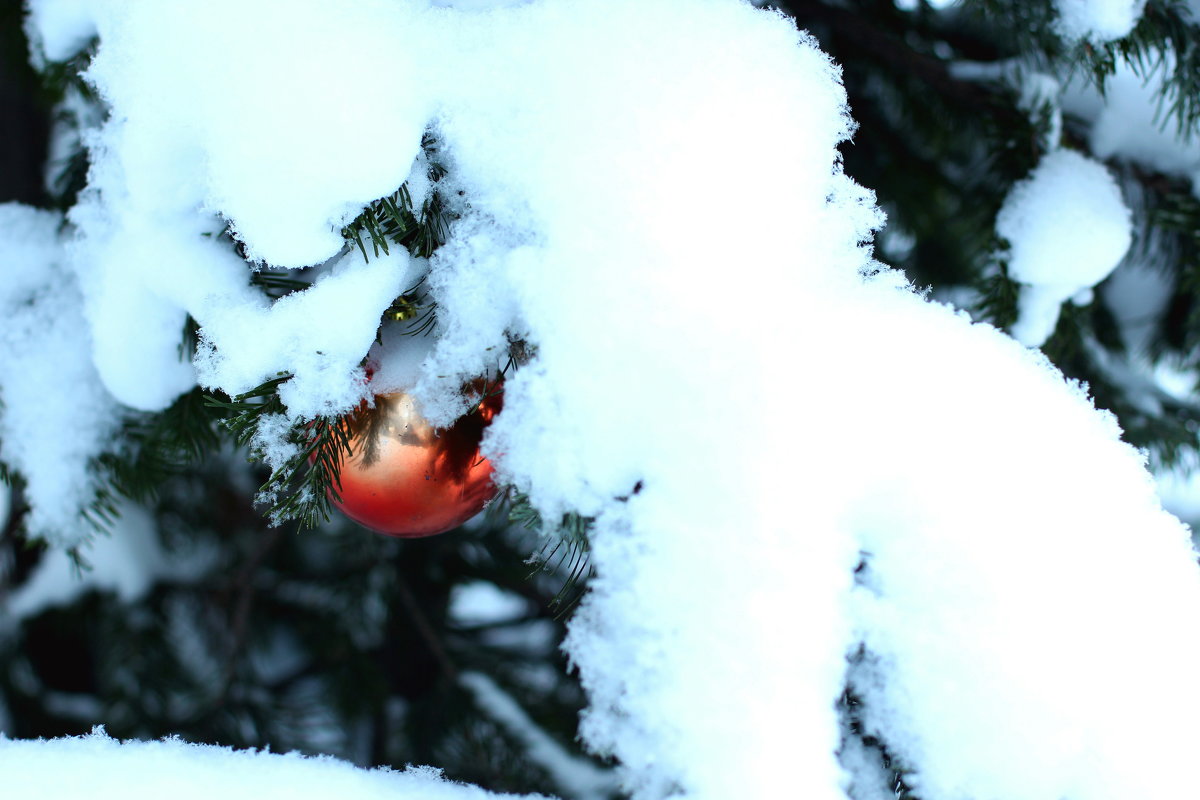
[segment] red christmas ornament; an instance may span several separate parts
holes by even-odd
[[[503,405],[499,385],[478,380],[470,386],[473,393],[484,396],[475,409],[448,428],[436,429],[420,414],[411,395],[399,393],[376,396],[374,408],[364,408],[343,422],[350,430],[352,452],[339,463],[340,486],[337,497],[331,496],[332,503],[349,518],[379,533],[400,537],[434,536],[458,526],[483,509],[496,493],[491,463],[479,453],[484,430]]]

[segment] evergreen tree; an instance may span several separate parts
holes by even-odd
[[[110,579],[88,545],[70,551],[80,582],[72,592],[49,588],[62,553],[30,535],[21,471],[4,469],[12,497],[0,541],[0,731],[15,739],[80,734],[102,723],[114,737],[149,739],[175,734],[196,742],[333,754],[364,765],[435,764],[457,779],[499,790],[596,797],[618,795],[605,765],[580,753],[575,730],[586,697],[558,645],[588,576],[588,517],[573,513],[544,521],[525,496],[508,486],[482,516],[446,535],[408,540],[370,534],[331,508],[347,446],[345,421],[336,415],[292,424],[284,437],[295,449],[283,459],[263,448],[261,431],[279,412],[285,373],[238,397],[196,387],[161,411],[124,413],[119,445],[92,465],[100,487],[87,513],[100,553],[110,539],[146,534],[150,584]],[[1182,0],[1150,0],[1125,33],[1071,29],[1054,0],[851,0],[778,3],[840,66],[859,134],[842,152],[847,173],[874,192],[889,218],[877,254],[933,296],[1001,329],[1020,322],[1022,282],[1010,269],[1016,246],[996,231],[1005,202],[1048,154],[1066,148],[1103,162],[1132,212],[1133,242],[1115,273],[1065,304],[1042,350],[1066,375],[1085,383],[1097,406],[1114,412],[1127,437],[1163,474],[1195,463],[1200,409],[1191,381],[1200,369],[1200,203],[1192,181],[1200,172],[1200,9]],[[80,135],[104,114],[104,101],[82,77],[96,40],[65,60],[28,67],[20,0],[5,0],[0,25],[4,46],[0,88],[5,130],[2,198],[66,212],[87,184],[88,155]],[[397,249],[425,259],[444,246],[460,211],[432,129],[423,143],[432,191],[415,199],[406,185],[374,203],[344,228],[345,248],[370,261]],[[1104,104],[1135,95],[1142,84],[1172,155],[1160,157],[1136,146],[1151,134],[1127,119],[1126,140],[1100,136]],[[437,335],[437,309],[419,284],[400,294],[378,323],[380,335]],[[266,267],[252,274],[262,294],[275,301],[309,286],[305,272]],[[910,797],[905,767],[859,727],[856,693],[847,687],[842,708],[850,728],[881,749],[898,797]],[[532,754],[528,731],[541,730],[573,757],[575,783]],[[513,336],[510,351],[497,356],[491,382],[529,363],[528,343]],[[497,696],[513,698],[529,719],[517,724],[494,709]],[[216,237],[241,258],[249,258],[232,227]],[[185,355],[202,346],[191,319],[180,344]]]

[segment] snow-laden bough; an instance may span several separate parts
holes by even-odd
[[[882,744],[924,800],[1169,797],[1190,785],[1198,713],[1200,578],[1185,528],[1160,509],[1140,454],[1121,442],[1117,425],[1036,353],[923,297],[871,257],[870,238],[883,221],[871,194],[842,174],[837,148],[854,131],[836,66],[785,18],[734,0],[558,0],[472,12],[411,2],[185,0],[169,4],[91,4],[101,46],[89,73],[114,113],[91,139],[92,185],[70,217],[79,235],[70,252],[91,327],[95,367],[110,392],[132,406],[159,408],[197,379],[191,365],[175,365],[178,325],[190,313],[221,355],[199,363],[204,384],[232,390],[307,358],[288,403],[298,417],[351,407],[360,397],[354,369],[374,334],[355,324],[330,344],[328,327],[305,331],[308,315],[375,319],[413,269],[423,269],[439,305],[439,339],[407,375],[432,418],[458,413],[453,390],[517,336],[537,355],[506,382],[505,406],[484,443],[496,466],[548,517],[569,509],[596,518],[591,554],[598,574],[565,643],[591,696],[581,731],[592,748],[616,755],[635,798],[877,797],[886,775],[860,736]],[[357,267],[339,260],[341,224],[413,173],[423,130],[433,131],[461,199],[449,242],[424,266],[403,258]],[[324,264],[330,275],[304,298],[270,308],[245,288],[245,266],[202,234],[220,230],[226,219],[251,256],[278,265]],[[403,91],[375,93],[371,74],[395,75]],[[239,335],[257,324],[271,336]]]

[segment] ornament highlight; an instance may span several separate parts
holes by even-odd
[[[365,407],[341,422],[349,427],[351,452],[339,461],[340,488],[330,501],[347,517],[378,533],[399,537],[427,537],[455,528],[482,510],[496,493],[492,465],[479,451],[485,429],[502,406],[501,385],[478,380],[471,384],[470,391],[483,397],[472,411],[446,429],[436,429],[418,412],[414,398],[405,392],[376,396],[374,408]]]

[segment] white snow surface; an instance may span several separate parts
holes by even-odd
[[[114,113],[88,140],[94,161],[87,193],[70,215],[80,233],[74,261],[84,283],[99,372],[116,398],[136,408],[159,410],[198,380],[192,366],[178,359],[178,346],[188,313],[201,324],[206,343],[223,345],[217,358],[201,359],[201,381],[235,393],[292,367],[291,354],[308,359],[289,386],[289,410],[298,419],[347,409],[362,397],[362,374],[355,369],[375,335],[371,323],[397,294],[408,260],[399,255],[366,269],[344,268],[355,275],[312,288],[313,298],[289,300],[273,314],[264,336],[247,338],[247,326],[266,320],[265,299],[247,287],[247,268],[218,235],[227,221],[251,257],[281,268],[321,264],[343,249],[340,228],[368,202],[395,190],[411,169],[429,113],[427,92],[379,92],[376,76],[415,74],[418,51],[404,45],[422,39],[420,30],[406,26],[415,7],[374,0],[344,7],[320,1],[236,3],[95,4],[92,11],[103,43],[87,74]],[[347,328],[332,353],[326,332],[340,325]]]
[[[1129,34],[1140,20],[1147,0],[1054,0],[1059,15],[1056,26],[1060,35],[1068,41],[1085,40],[1096,43],[1103,43],[1122,38]]]
[[[25,28],[31,47],[31,61],[40,67],[47,61],[64,61],[76,55],[97,34],[93,9],[98,0],[25,0],[27,15]]]
[[[8,740],[0,733],[0,774],[4,774],[4,796],[13,800],[58,800],[87,797],[91,800],[121,800],[170,797],[179,800],[209,800],[215,796],[231,800],[259,800],[265,797],[287,797],[296,800],[327,800],[331,797],[345,797],[357,800],[497,800],[520,797],[537,800],[538,795],[498,794],[446,780],[437,770],[426,767],[410,768],[401,772],[382,769],[366,770],[332,758],[240,750],[188,743],[178,739],[149,742],[120,742],[97,730],[90,735],[45,741]]]
[[[24,495],[31,508],[26,524],[32,533],[63,545],[75,544],[91,530],[79,512],[92,501],[97,485],[88,464],[110,444],[119,419],[118,408],[101,384],[89,356],[89,331],[77,312],[83,301],[73,274],[65,267],[65,255],[59,235],[61,216],[10,203],[0,205],[0,357],[0,458],[25,478]]]
[[[635,799],[803,796],[815,800],[885,796],[884,773],[853,737],[837,703],[849,678],[866,731],[882,739],[925,800],[1170,797],[1190,791],[1198,735],[1200,578],[1186,528],[1160,508],[1140,454],[1121,442],[1118,427],[1035,351],[924,298],[871,258],[870,238],[883,221],[871,194],[842,175],[836,147],[853,132],[836,67],[783,17],[734,0],[550,0],[480,11],[398,2],[184,0],[95,6],[101,47],[90,73],[113,113],[92,137],[91,189],[70,216],[79,233],[70,257],[81,282],[100,375],[121,401],[159,408],[196,379],[175,351],[187,313],[217,348],[198,362],[204,383],[233,389],[299,363],[334,340],[326,320],[344,319],[345,339],[310,364],[289,402],[296,416],[345,408],[368,390],[352,363],[372,346],[367,332],[411,269],[425,269],[440,309],[436,344],[407,378],[432,418],[448,421],[463,407],[457,387],[500,359],[510,335],[527,339],[536,358],[506,379],[505,405],[484,443],[502,478],[525,491],[547,519],[569,508],[596,518],[591,555],[597,573],[565,643],[591,697],[580,731],[589,746],[617,756]],[[214,234],[229,220],[251,255],[277,266],[319,265],[340,254],[339,225],[371,199],[392,192],[413,169],[427,125],[438,135],[460,217],[429,265],[343,256],[311,291],[271,307],[246,285],[246,266]],[[1071,258],[1030,261],[1029,286],[1093,285],[1116,263],[1123,206],[1091,162],[1062,153],[1047,158],[1070,173],[1049,194],[1087,203],[1076,216],[1054,216]],[[6,744],[5,786],[76,780],[56,745]],[[227,761],[176,743],[127,746],[76,739],[139,764]],[[282,759],[273,795],[308,761]]]
[[[1069,149],[1057,149],[1046,154],[1031,174],[1012,188],[997,216],[996,232],[1010,243],[1011,250],[1008,261],[1009,277],[1021,284],[1018,304],[1019,318],[1011,330],[1014,337],[1028,346],[1041,346],[1054,331],[1062,303],[1075,297],[1090,303],[1089,290],[1107,277],[1124,257],[1132,241],[1131,214],[1113,177],[1101,163]]]

